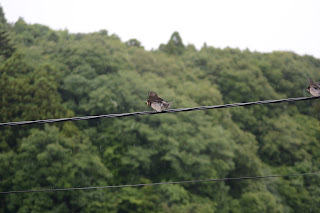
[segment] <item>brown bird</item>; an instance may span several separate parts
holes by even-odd
[[[167,102],[165,101],[156,94],[158,93],[151,91],[149,91],[148,94],[148,98],[146,102],[148,106],[151,106],[155,111],[160,112],[167,109],[171,107],[171,103],[173,102]]]
[[[311,93],[314,96],[320,96],[320,82],[316,82],[315,84],[312,80],[313,79],[308,78],[309,84],[308,89],[307,87],[307,91]]]

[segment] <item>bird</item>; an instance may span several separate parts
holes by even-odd
[[[172,102],[167,102],[165,101],[156,94],[158,93],[151,91],[149,91],[148,94],[148,98],[146,102],[148,106],[151,106],[156,112],[160,112],[167,109],[171,107]]]
[[[308,92],[314,96],[320,96],[320,82],[316,82],[315,84],[312,80],[313,79],[308,78],[309,85],[307,89]]]

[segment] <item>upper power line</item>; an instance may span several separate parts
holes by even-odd
[[[42,120],[24,121],[10,122],[4,123],[0,123],[0,127],[3,126],[13,126],[31,124],[36,124],[60,122],[69,121],[85,120],[101,118],[108,118],[119,117],[134,116],[152,114],[168,113],[181,112],[200,110],[212,109],[225,108],[243,106],[255,105],[275,103],[288,102],[311,100],[315,99],[320,98],[320,96],[316,97],[305,97],[291,98],[275,100],[269,100],[252,102],[238,103],[228,104],[209,106],[202,106],[190,108],[170,109],[160,112],[150,111],[138,112],[126,113],[114,114],[100,115],[90,116],[74,117],[68,118],[48,119]]]

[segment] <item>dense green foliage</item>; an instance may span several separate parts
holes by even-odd
[[[0,191],[113,185],[248,176],[315,172],[320,170],[320,143],[319,102],[315,100],[301,102],[166,114],[60,123],[47,125],[42,124],[12,127],[1,127],[0,132]],[[265,54],[228,48],[220,49],[204,45],[199,51],[192,45],[184,45],[179,33],[174,32],[167,44],[161,44],[158,50],[146,51],[135,38],[123,43],[116,35],[110,35],[105,30],[88,34],[71,34],[66,31],[54,31],[44,25],[27,25],[22,18],[13,24],[7,24],[1,8],[0,16],[0,122],[54,118],[151,110],[145,103],[147,92],[154,89],[165,100],[174,101],[173,108],[178,108],[293,97],[307,96],[307,76],[320,80],[320,60],[309,56],[300,56],[290,52],[276,52]],[[0,212],[206,212],[230,212],[234,213],[263,212],[320,212],[320,177],[315,176],[285,178],[156,186],[131,188],[0,195]]]

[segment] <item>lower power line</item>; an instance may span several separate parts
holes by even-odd
[[[216,179],[200,180],[180,181],[172,182],[152,183],[139,184],[119,185],[102,186],[88,187],[68,188],[47,189],[34,190],[30,190],[14,191],[0,192],[0,194],[7,194],[22,193],[43,192],[51,192],[62,191],[83,190],[95,189],[114,188],[135,187],[145,186],[164,185],[175,184],[196,183],[209,182],[230,181],[242,180],[255,179],[272,178],[287,177],[298,176],[315,175],[319,175],[320,173],[320,172],[316,172],[318,173],[306,173],[298,174],[278,175],[259,176],[249,177],[244,177],[228,178]]]

